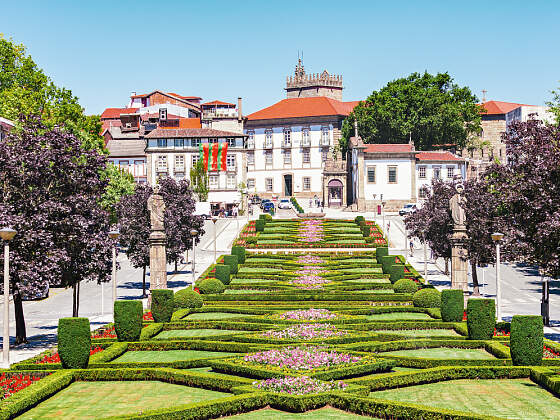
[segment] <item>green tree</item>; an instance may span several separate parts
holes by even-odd
[[[198,201],[202,202],[207,201],[208,197],[209,188],[208,183],[208,176],[207,172],[204,167],[203,161],[199,159],[196,164],[191,168],[190,173],[190,177],[191,185],[196,196]]]
[[[552,92],[553,98],[552,100],[547,102],[547,106],[549,106],[549,111],[554,115],[555,119],[555,123],[560,126],[560,87],[559,89],[550,91]]]
[[[134,193],[135,183],[134,178],[130,172],[122,169],[113,164],[108,164],[103,175],[104,178],[108,178],[108,184],[101,200],[101,206],[109,212],[111,223],[115,224],[118,220],[115,207],[125,195],[130,195]]]
[[[378,91],[373,91],[366,101],[360,103],[346,119],[343,124],[340,147],[344,153],[347,149],[349,138],[354,135],[354,121],[358,121],[358,130],[365,143],[406,143],[412,138],[417,150],[428,150],[439,145],[454,144],[459,148],[465,147],[470,137],[480,131],[480,115],[476,97],[468,87],[462,87],[456,84],[448,73],[439,73],[435,76],[425,72],[424,74],[414,73],[407,77],[392,81]]]

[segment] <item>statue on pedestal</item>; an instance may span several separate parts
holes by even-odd
[[[462,205],[467,201],[463,194],[464,188],[462,184],[457,184],[455,188],[456,189],[456,193],[449,201],[450,208],[454,225],[454,229],[462,227],[464,228],[465,224],[465,211]]]
[[[159,193],[159,187],[155,186],[153,193],[149,198],[147,204],[148,210],[150,214],[151,228],[151,233],[149,238],[150,244],[150,290],[157,289],[167,289],[166,238],[164,223],[165,204],[162,197]]]
[[[464,187],[460,182],[455,186],[456,192],[449,201],[449,205],[453,222],[452,249],[452,260],[451,281],[453,289],[462,289],[466,297],[468,293],[468,279],[467,275],[468,255],[465,245],[465,240],[467,239],[466,228],[466,222],[465,211],[463,206],[467,199],[463,196]]]

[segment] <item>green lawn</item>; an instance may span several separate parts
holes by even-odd
[[[309,411],[302,413],[291,413],[269,408],[254,411],[233,416],[227,418],[234,419],[254,420],[299,419],[307,419],[320,420],[324,419],[329,420],[338,420],[372,418],[368,416],[363,416],[352,413],[345,412],[331,407],[326,407],[315,410]]]
[[[379,321],[394,320],[428,320],[433,319],[429,315],[425,313],[409,312],[391,312],[387,313],[381,313],[368,315],[365,317],[369,320]]]
[[[451,329],[409,329],[411,330],[403,329],[396,330],[377,330],[373,332],[383,333],[403,335],[404,336],[417,338],[418,337],[443,336],[447,337],[450,336],[460,336],[455,330]]]
[[[494,359],[494,356],[483,349],[469,349],[455,348],[440,347],[436,348],[429,348],[405,350],[399,350],[380,353],[383,355],[391,355],[411,357],[431,358],[440,359],[465,359],[474,360]]]
[[[215,372],[213,372],[211,366],[194,368],[185,369],[185,370],[199,373],[203,373],[211,375],[217,378],[228,379],[240,379],[240,377],[238,376],[227,374]]]
[[[440,408],[464,411],[473,414],[494,416],[513,419],[558,419],[560,411],[560,400],[528,379],[496,379],[494,380],[455,380],[374,392],[370,393],[370,397],[427,405]]]
[[[224,312],[206,312],[202,313],[193,313],[182,319],[195,320],[212,320],[225,319],[239,317],[253,317],[257,315],[249,314],[230,313]]]
[[[101,381],[97,382],[75,382],[22,415],[18,419],[96,419],[112,415],[133,415],[149,409],[167,408],[172,406],[210,400],[225,397],[231,394],[155,381]]]
[[[208,358],[214,358],[238,355],[238,353],[221,352],[190,350],[169,350],[165,351],[126,351],[123,355],[112,361],[112,363],[144,362],[166,362],[185,361]]]
[[[174,339],[183,338],[189,338],[208,337],[213,336],[224,335],[234,333],[245,333],[248,331],[237,330],[215,329],[205,329],[203,328],[201,329],[174,330],[163,331],[153,338],[156,340]]]

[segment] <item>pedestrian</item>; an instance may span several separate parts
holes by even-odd
[[[309,207],[312,208],[313,202],[312,198],[310,198],[309,201]]]
[[[413,255],[414,248],[414,244],[412,239],[410,239],[409,245],[410,253],[411,258]]]

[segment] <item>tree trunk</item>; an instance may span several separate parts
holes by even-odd
[[[476,261],[471,260],[471,268],[473,283],[473,296],[477,296],[476,297],[480,296],[479,285],[477,271],[477,266]]]
[[[73,317],[77,317],[78,316],[77,311],[77,285],[76,283],[72,285],[73,291],[73,300],[72,315]]]
[[[178,269],[178,261],[176,258],[175,260],[174,273],[177,273]]]
[[[76,308],[76,315],[74,316],[78,317],[79,315],[80,296],[80,282],[78,282],[76,286],[77,291]]]
[[[14,288],[13,297],[14,308],[16,325],[16,337],[15,344],[28,343],[26,335],[26,331],[24,315],[22,301],[21,296],[17,288]]]
[[[445,265],[444,272],[445,275],[449,275],[449,260],[448,258],[444,258]]]
[[[144,265],[143,268],[142,289],[142,296],[143,298],[147,297],[146,292],[146,265]]]

